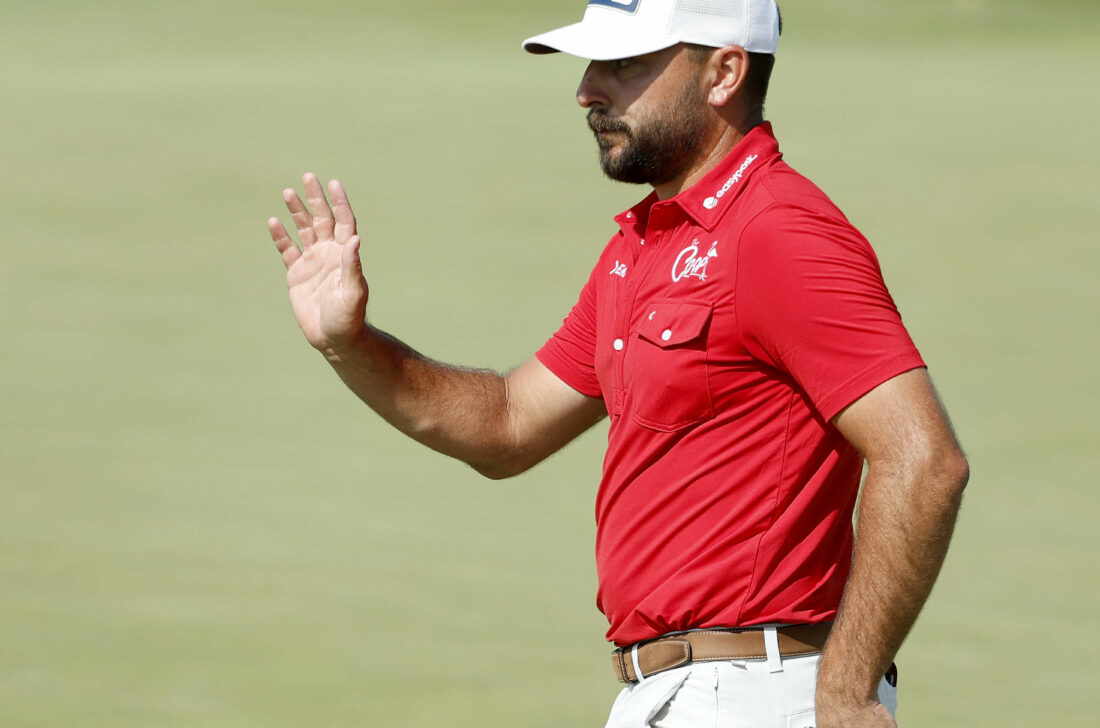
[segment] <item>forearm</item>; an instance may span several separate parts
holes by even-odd
[[[920,470],[871,464],[859,509],[858,530],[852,569],[837,618],[820,663],[818,679],[818,703],[834,699],[844,703],[873,701],[878,685],[916,619],[929,594],[943,564],[956,519],[968,473],[962,456],[953,454]]]
[[[455,367],[428,359],[392,336],[369,326],[363,329],[362,335],[339,350],[322,350],[323,355],[344,383],[365,403],[397,429],[428,447],[468,463],[480,470],[507,458],[512,448],[512,440],[505,378],[496,372]]]
[[[315,175],[308,174],[303,177],[309,203],[308,209],[292,188],[282,194],[303,242],[298,247],[278,218],[269,218],[268,229],[285,265],[291,307],[307,341],[324,356],[347,386],[390,424],[416,440],[444,454],[463,460],[487,477],[503,478],[518,474],[549,456],[607,414],[602,401],[574,390],[533,357],[506,376],[490,371],[455,367],[430,360],[393,337],[364,324],[369,292],[363,271],[355,219],[343,189],[337,181],[330,182],[331,208]]]

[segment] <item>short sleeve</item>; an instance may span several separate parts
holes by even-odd
[[[537,359],[568,385],[580,393],[590,397],[602,397],[602,392],[597,376],[595,363],[597,310],[594,277],[594,272],[582,289],[579,298],[559,329],[536,354]]]
[[[807,394],[826,421],[882,383],[902,373],[925,366],[884,283],[879,264],[868,242],[843,216],[777,204],[761,213],[745,228],[738,249],[738,272],[735,299],[738,322],[751,354],[790,375]]]

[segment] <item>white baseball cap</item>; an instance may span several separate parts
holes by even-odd
[[[536,54],[563,52],[590,60],[616,60],[659,51],[682,42],[715,47],[737,45],[753,53],[774,54],[778,47],[780,20],[776,0],[589,0],[582,21],[524,40],[523,49]]]

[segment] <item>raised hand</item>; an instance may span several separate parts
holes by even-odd
[[[360,239],[356,232],[356,221],[345,192],[338,181],[332,180],[328,186],[332,201],[331,208],[317,176],[307,173],[303,178],[308,207],[293,188],[284,190],[283,197],[298,232],[301,248],[293,240],[280,220],[274,217],[268,220],[269,231],[287,269],[287,281],[292,309],[299,325],[310,344],[327,355],[333,356],[354,343],[365,331],[364,322],[368,291],[359,254]]]

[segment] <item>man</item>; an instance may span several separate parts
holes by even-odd
[[[605,416],[611,416],[607,457],[597,500],[598,604],[609,620],[615,671],[625,683],[607,726],[893,726],[894,656],[928,595],[945,554],[969,471],[921,360],[896,311],[868,243],[819,190],[785,164],[762,112],[780,29],[774,0],[590,0],[582,22],[524,42],[531,53],[563,51],[591,60],[576,94],[598,142],[601,166],[615,180],[652,185],[653,194],[616,218],[620,228],[604,251],[563,326],[534,357],[506,375],[454,367],[428,360],[395,338],[364,323],[368,291],[361,266],[355,219],[340,183],[330,182],[331,208],[316,177],[305,175],[306,204],[290,189],[283,194],[303,244],[300,249],[275,217],[268,226],[286,265],[292,308],[306,337],[359,397],[399,430],[495,479],[513,476],[540,462]],[[864,460],[868,467],[855,541],[851,519]]]

